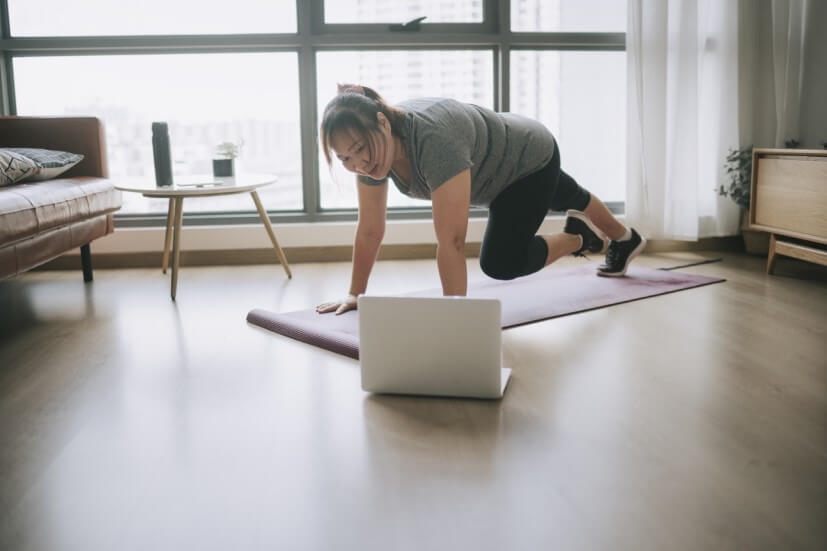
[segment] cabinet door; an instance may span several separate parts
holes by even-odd
[[[762,155],[757,157],[758,164],[756,174],[755,196],[752,203],[753,213],[753,224],[773,232],[823,242],[827,241],[827,157],[811,156]]]

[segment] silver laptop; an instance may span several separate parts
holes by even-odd
[[[499,300],[461,297],[403,297],[359,296],[358,303],[360,344],[359,348],[362,388],[369,392],[481,398],[501,398],[512,371],[502,367],[501,328],[501,310]]]

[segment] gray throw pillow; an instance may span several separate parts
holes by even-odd
[[[0,149],[0,186],[10,185],[19,182],[28,177],[34,176],[39,170],[37,163],[25,156],[8,149]]]
[[[40,181],[54,178],[78,164],[84,157],[84,155],[67,152],[43,149],[27,148],[8,148],[6,150],[23,156],[31,160],[37,165],[38,169],[35,173],[24,178],[23,181]]]

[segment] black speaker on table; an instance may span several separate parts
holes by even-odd
[[[171,165],[171,154],[168,127],[167,122],[152,122],[152,139],[155,173],[157,186],[173,186],[173,179]]]

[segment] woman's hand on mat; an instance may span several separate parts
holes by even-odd
[[[357,297],[353,295],[348,295],[345,297],[335,301],[323,303],[317,306],[316,309],[317,313],[327,313],[335,311],[336,316],[348,311],[357,309]]]

